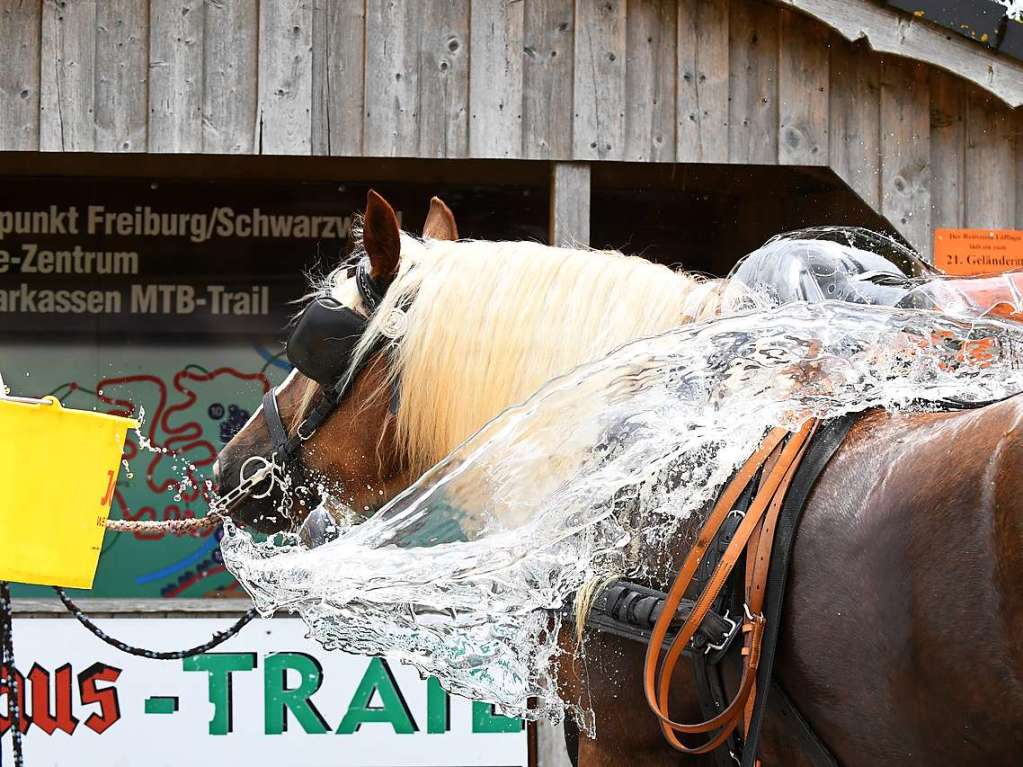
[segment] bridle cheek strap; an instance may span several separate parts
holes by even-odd
[[[282,455],[285,447],[289,440],[288,434],[279,410],[274,387],[271,387],[264,395],[262,402],[264,420],[266,422],[272,447],[272,456],[275,460],[278,455]]]
[[[337,386],[325,390],[320,402],[305,416],[293,434],[289,436],[278,407],[275,389],[271,388],[264,396],[262,401],[264,418],[267,424],[272,447],[271,460],[281,468],[294,459],[303,442],[311,437],[320,426],[337,410],[352,384],[365,368],[365,363],[356,366]]]

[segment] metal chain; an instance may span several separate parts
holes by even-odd
[[[0,581],[0,669],[6,669],[7,679],[8,713],[11,722],[12,750],[14,761],[14,767],[24,767],[22,736],[20,728],[21,714],[19,703],[19,686],[16,674],[13,647],[13,618],[10,589],[7,581]],[[2,763],[2,746],[0,746],[0,763]]]
[[[155,651],[130,645],[106,634],[87,617],[79,606],[74,603],[60,587],[53,587],[56,593],[69,612],[87,629],[98,638],[109,645],[125,653],[150,659],[165,660],[174,660],[201,654],[213,649],[239,633],[242,628],[259,615],[255,608],[251,608],[233,624],[223,631],[215,632],[209,640],[204,643],[185,650],[173,651]]]

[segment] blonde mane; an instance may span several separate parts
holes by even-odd
[[[502,410],[529,397],[550,379],[607,354],[624,343],[718,314],[723,298],[724,280],[705,280],[617,252],[557,248],[529,242],[424,241],[403,234],[400,271],[353,355],[356,362],[378,346],[395,309],[407,306],[407,328],[393,343],[387,388],[397,384],[399,399],[395,432],[399,453],[414,477],[421,474]]]

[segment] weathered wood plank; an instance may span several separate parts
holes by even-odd
[[[45,0],[43,5],[40,112],[40,148],[45,151],[76,151],[89,152],[95,150],[95,62],[96,40],[96,0],[76,0],[70,3],[59,0]]]
[[[793,11],[781,10],[778,83],[779,121],[778,159],[781,165],[827,166],[829,161],[829,53],[827,45],[830,34],[821,24]]]
[[[731,3],[729,27],[729,83],[731,98],[729,113],[729,161],[733,163],[776,164],[778,157],[778,102],[779,8],[755,0],[744,0]]]
[[[149,105],[148,148],[153,153],[189,153],[202,151],[203,54],[204,4],[201,0],[165,0],[150,5]]]
[[[1015,124],[1016,150],[1016,202],[1017,206],[1016,217],[1016,228],[1023,229],[1023,109],[1016,109],[1014,112]]]
[[[966,94],[964,81],[943,72],[932,72],[930,83],[931,106],[930,147],[932,176],[934,180],[931,190],[932,224],[934,228],[956,228],[965,226],[965,165],[966,153],[965,132]]]
[[[250,154],[256,151],[257,111],[259,0],[211,0],[206,3],[203,47],[205,80],[203,106],[203,152],[217,154]]]
[[[97,4],[96,35],[96,100],[95,104],[96,150],[103,152],[144,152],[147,147],[147,130],[149,5],[147,0],[108,0]]]
[[[881,212],[923,257],[930,260],[932,248],[930,215],[931,211],[930,196],[931,176],[929,143],[930,127],[928,72],[925,65],[892,57],[882,60],[881,83]]]
[[[258,144],[262,154],[307,155],[311,153],[312,129],[312,6],[310,0],[262,0],[260,6],[259,31],[259,97],[258,130],[260,139]]]
[[[550,244],[560,247],[585,246],[589,244],[590,232],[591,169],[588,162],[555,162],[551,173],[549,240]]]
[[[569,159],[572,152],[572,139],[574,24],[574,0],[524,0],[523,110],[522,129],[523,157],[538,159]]]
[[[729,92],[729,0],[680,0],[678,8],[677,49],[677,99],[676,159],[680,162],[725,163],[728,159]]]
[[[253,606],[249,599],[109,599],[87,598],[76,601],[86,614],[94,617],[107,616],[132,617],[161,617],[178,614],[185,616],[196,613],[196,617],[209,617],[213,614],[240,615]],[[59,599],[12,599],[12,608],[15,615],[22,616],[28,614],[49,617],[65,617],[73,619]]]
[[[467,156],[470,139],[469,110],[470,103],[469,0],[424,0],[418,5],[423,19],[418,46],[419,118],[418,156],[459,158]],[[518,87],[519,103],[514,104],[516,114],[520,116],[521,78]],[[477,9],[474,2],[471,16],[475,28]],[[521,36],[516,45],[521,59]],[[496,90],[499,86],[496,82],[491,85]]]
[[[311,71],[310,151],[314,156],[330,155],[329,114],[329,90],[328,71],[330,50],[328,18],[332,7],[339,5],[325,0],[312,0]]]
[[[362,154],[362,141],[364,102],[364,64],[365,0],[317,0],[314,6],[313,57],[312,149],[315,154],[355,156]]]
[[[1013,228],[1015,221],[1016,203],[1015,153],[1012,118],[1010,111],[989,95],[970,87],[967,97],[965,168],[965,202],[964,225],[971,228]]]
[[[524,3],[505,0],[473,0],[471,19],[472,50],[469,100],[471,112],[469,131],[469,152],[474,157],[495,157],[516,158],[522,155],[523,79],[524,37]]]
[[[40,145],[40,98],[41,82],[40,59],[41,29],[41,5],[39,0],[9,0],[0,7],[0,93],[0,150],[38,150]]]
[[[400,0],[366,0],[365,104],[364,143],[365,154],[372,156],[414,156],[418,149],[418,128],[419,112],[418,89],[418,30],[422,20]]]
[[[1023,104],[1023,64],[1006,56],[993,56],[987,48],[897,11],[867,2],[851,2],[847,0],[777,0],[781,4],[804,12],[822,21],[852,41],[866,38],[873,49],[883,53],[891,53],[931,64],[959,75],[983,87],[1013,107]]]
[[[626,49],[626,135],[625,160],[648,162],[674,161],[676,153],[675,144],[676,103],[675,95],[677,0],[647,0],[629,6]]]
[[[829,139],[830,166],[866,203],[876,210],[880,207],[880,58],[872,52],[834,36],[830,50]]]
[[[576,13],[573,86],[573,156],[578,159],[622,159],[625,154],[626,61],[626,0],[576,0]]]

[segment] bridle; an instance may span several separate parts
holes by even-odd
[[[312,498],[316,491],[305,482],[305,468],[300,459],[300,449],[342,404],[356,380],[375,356],[371,351],[352,364],[353,352],[372,318],[382,303],[387,287],[372,277],[369,259],[364,256],[356,265],[347,268],[347,277],[353,277],[367,314],[360,314],[329,296],[317,297],[309,303],[296,319],[286,344],[286,357],[299,372],[319,384],[321,393],[318,403],[309,411],[292,434],[288,432],[279,409],[275,387],[269,388],[262,400],[263,416],[270,434],[271,448],[269,456],[252,455],[242,463],[238,486],[217,500],[216,507],[219,513],[226,514],[245,500],[267,498],[275,488],[282,490],[301,490]],[[285,504],[291,502],[285,492]]]

